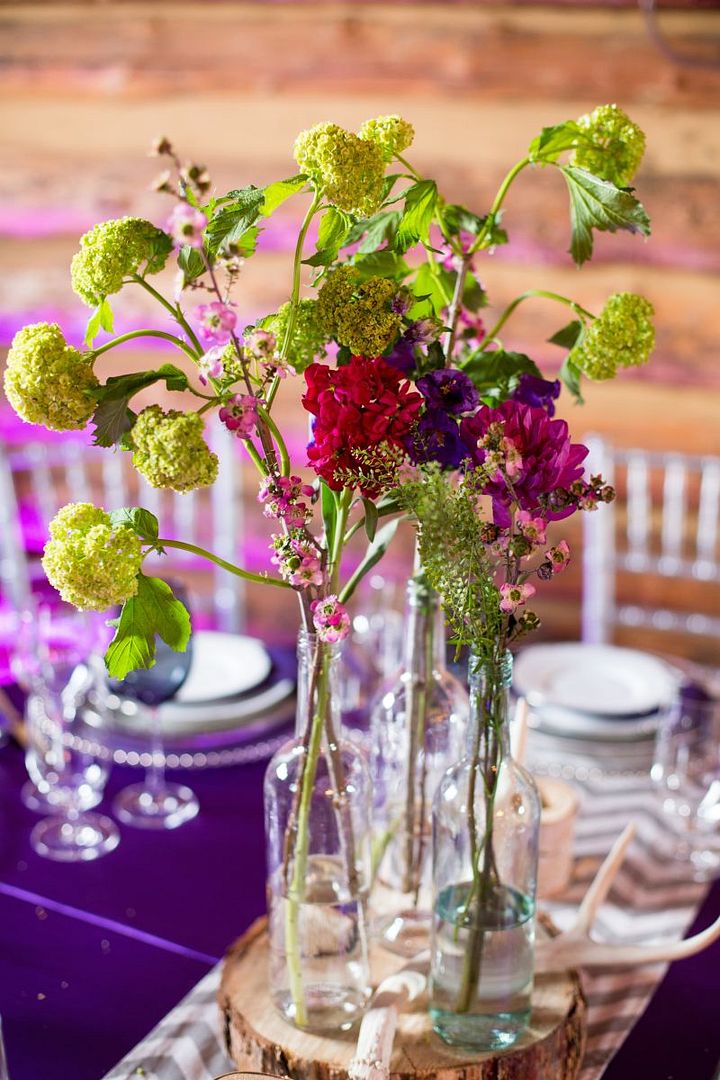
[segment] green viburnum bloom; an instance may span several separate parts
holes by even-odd
[[[399,291],[397,284],[390,280],[377,276],[361,281],[358,271],[352,267],[342,266],[329,275],[319,293],[317,303],[319,321],[326,333],[351,350],[354,355],[369,357],[378,357],[398,338],[402,325],[402,314],[392,310],[392,303]]]
[[[302,373],[312,362],[325,358],[327,354],[325,347],[329,337],[320,322],[318,301],[310,299],[302,299],[297,305],[292,338],[287,361],[298,373]],[[280,348],[283,344],[291,307],[290,302],[285,302],[276,314],[265,318],[261,321],[263,328],[272,331]]]
[[[313,179],[329,203],[340,210],[363,217],[371,216],[378,208],[382,200],[385,163],[382,150],[376,142],[364,139],[332,123],[321,123],[298,135],[294,148],[294,156],[301,170]]]
[[[92,369],[92,355],[82,353],[66,343],[58,324],[38,323],[26,326],[16,333],[9,350],[4,378],[5,395],[16,412],[26,422],[42,425],[51,430],[79,430],[85,427],[95,408],[94,390],[100,385]]]
[[[412,124],[397,115],[389,115],[375,118],[364,122],[359,133],[360,138],[376,143],[380,147],[385,161],[389,162],[394,156],[401,153],[412,144],[415,133]]]
[[[616,104],[598,106],[590,113],[579,118],[577,122],[588,142],[584,140],[577,145],[573,156],[572,163],[603,179],[610,181],[618,187],[625,187],[630,184],[641,162],[644,153],[646,140],[643,132]]]
[[[185,492],[213,484],[218,474],[218,458],[209,448],[203,438],[204,425],[201,417],[194,413],[186,413],[176,410],[165,412],[156,404],[143,410],[133,425],[130,435],[134,450],[132,460],[135,467],[153,487],[168,488],[178,492]]]
[[[86,304],[94,308],[106,297],[120,291],[125,277],[139,272],[144,267],[144,273],[157,273],[162,269],[173,246],[172,238],[148,221],[134,217],[125,217],[98,224],[81,238],[80,249],[73,258],[71,265],[72,288]]]
[[[133,530],[126,526],[113,526],[110,516],[104,510],[89,503],[70,503],[61,509],[50,524],[50,539],[45,547],[42,564],[48,579],[64,599],[80,610],[102,611],[123,602],[137,593],[137,576],[141,569],[142,555],[141,540]]]
[[[642,296],[627,292],[611,295],[603,310],[586,331],[578,345],[569,353],[569,359],[591,378],[597,380],[609,379],[615,376],[617,369],[642,365],[647,362],[654,347],[655,333],[652,318],[654,311],[652,304]]]

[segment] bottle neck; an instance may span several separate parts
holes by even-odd
[[[512,654],[508,651],[491,658],[477,653],[473,650],[470,654],[468,666],[470,713],[467,738],[468,754],[472,756],[490,740],[498,749],[502,758],[510,755],[509,733],[509,692],[512,680]]]
[[[326,731],[332,730],[338,738],[340,734],[340,696],[339,691],[340,645],[323,642],[314,634],[301,631],[298,636],[297,653],[298,668],[296,720],[295,733],[297,738],[302,738],[308,730],[313,717],[319,710],[326,718]]]
[[[433,671],[443,671],[446,665],[446,636],[444,615],[438,594],[423,582],[412,578],[408,583],[404,664],[404,669],[413,673],[422,678],[428,677]]]

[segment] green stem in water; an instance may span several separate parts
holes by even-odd
[[[544,298],[560,303],[570,308],[582,318],[594,319],[595,316],[571,299],[550,291],[537,289],[531,289],[521,294],[512,301],[502,314],[498,321],[487,334],[481,351],[486,349],[487,345],[490,344],[507,322],[519,305],[529,298]]]
[[[283,588],[292,588],[289,584],[281,579],[272,577],[266,574],[252,572],[239,567],[200,547],[183,541],[160,538],[152,544],[151,549],[164,548],[169,547],[190,552],[212,562],[227,571],[244,579]]]

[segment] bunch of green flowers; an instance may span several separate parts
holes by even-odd
[[[380,148],[387,163],[412,145],[415,133],[412,124],[397,115],[387,115],[378,117],[364,122],[359,133],[360,138],[376,143]]]
[[[593,380],[606,380],[614,377],[618,369],[643,365],[648,361],[654,347],[655,333],[652,319],[654,312],[652,305],[646,298],[632,293],[625,292],[612,295],[599,315],[587,329],[569,356],[569,360]]]
[[[299,134],[294,145],[294,156],[301,170],[312,178],[329,203],[343,211],[363,217],[371,216],[380,206],[383,195],[385,164],[383,151],[378,143],[362,138],[332,123],[321,123]]]
[[[197,413],[186,413],[176,410],[165,412],[156,404],[143,410],[134,423],[130,436],[133,446],[133,464],[151,485],[158,488],[169,488],[178,492],[186,492],[214,483],[218,472],[218,458],[209,448],[203,438],[203,420]]]
[[[618,187],[625,187],[630,184],[641,162],[645,148],[645,134],[616,104],[597,106],[592,112],[579,118],[577,122],[585,137],[578,143],[572,160],[573,164],[585,169],[597,176],[613,183]]]
[[[294,326],[287,361],[298,373],[302,373],[315,360],[322,359],[327,355],[325,347],[329,337],[321,323],[319,306],[317,301],[310,299],[302,299],[296,307]],[[266,317],[260,321],[259,326],[273,333],[279,346],[284,342],[291,309],[290,301],[281,306],[276,314]]]
[[[402,325],[402,313],[392,307],[400,291],[393,280],[375,276],[362,281],[359,272],[351,266],[342,266],[330,274],[319,292],[317,303],[318,321],[327,335],[336,339],[339,344],[348,347],[353,354],[370,358],[380,356],[399,336]],[[397,304],[401,309],[405,305]]]
[[[125,217],[98,224],[81,238],[80,249],[73,258],[71,265],[72,287],[85,303],[94,307],[106,297],[120,291],[126,277],[140,272],[157,273],[162,269],[173,246],[172,238],[148,221],[134,217]]]
[[[48,579],[64,600],[80,610],[103,611],[134,596],[138,588],[137,577],[142,565],[141,541],[134,531],[125,525],[115,527],[108,512],[89,503],[71,503],[61,509],[50,524],[50,539],[45,547],[42,564]]]
[[[95,408],[94,392],[100,385],[93,371],[91,354],[84,354],[66,343],[62,332],[58,324],[38,323],[26,326],[16,333],[9,351],[4,378],[4,386],[6,397],[18,415],[27,422],[42,425],[53,430],[79,430],[85,427]]]

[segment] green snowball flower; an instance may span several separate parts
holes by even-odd
[[[399,292],[397,284],[391,280],[376,276],[361,282],[359,272],[352,267],[342,266],[328,276],[318,295],[318,319],[327,334],[351,350],[354,355],[369,357],[378,357],[398,338],[402,325],[402,313],[393,310],[393,303]]]
[[[73,258],[71,266],[72,287],[86,304],[94,308],[106,297],[119,291],[123,284],[123,279],[144,269],[143,273],[157,273],[162,269],[173,246],[171,237],[148,221],[134,217],[125,217],[98,224],[81,238],[80,249]]]
[[[80,610],[102,611],[121,603],[137,593],[137,577],[142,565],[142,551],[141,540],[132,529],[124,525],[114,527],[109,514],[89,503],[71,503],[61,509],[50,524],[50,539],[45,547],[42,564],[48,579],[64,599]]]
[[[135,467],[153,487],[168,488],[178,492],[187,492],[197,488],[211,485],[218,476],[218,458],[209,448],[203,438],[204,425],[201,417],[195,413],[186,413],[176,410],[164,412],[157,404],[142,410],[133,426],[130,435],[134,450],[132,460]]]
[[[300,374],[312,363],[325,358],[327,354],[325,347],[329,337],[320,322],[318,302],[312,299],[303,299],[297,305],[292,338],[287,358],[288,363]],[[289,301],[281,306],[276,314],[261,320],[260,325],[274,334],[280,349],[284,341],[291,306]]]
[[[589,377],[596,380],[604,380],[614,377],[618,369],[646,364],[655,345],[655,333],[652,318],[654,311],[652,304],[642,296],[626,292],[612,295],[608,300],[603,310],[586,331],[580,342],[571,352],[569,358]]]
[[[646,140],[643,132],[616,104],[598,106],[590,113],[579,118],[577,122],[586,137],[576,146],[572,163],[620,187],[629,186],[641,162],[644,153]]]
[[[312,177],[329,202],[340,210],[363,217],[371,216],[382,202],[385,164],[381,147],[375,142],[364,139],[332,123],[322,123],[298,135],[294,148],[294,157],[302,171]]]
[[[364,122],[359,133],[360,138],[376,143],[380,147],[385,161],[389,162],[394,156],[401,153],[412,144],[415,133],[412,125],[398,115],[389,115],[375,118]]]
[[[94,390],[100,385],[92,369],[92,355],[82,353],[67,344],[58,324],[38,323],[26,326],[16,333],[9,350],[4,378],[5,395],[16,412],[25,422],[42,425],[51,430],[79,430],[85,427],[95,408]]]

